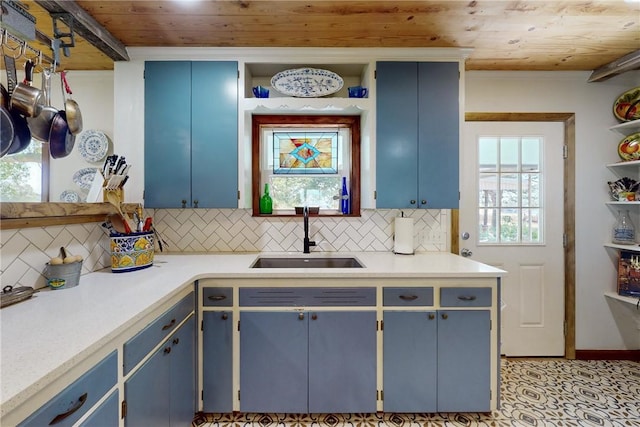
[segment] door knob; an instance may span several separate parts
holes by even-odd
[[[467,248],[462,248],[461,251],[461,256],[466,257],[468,257],[472,256],[472,251]]]

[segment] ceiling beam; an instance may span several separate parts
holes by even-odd
[[[129,57],[125,46],[121,41],[117,39],[74,1],[68,0],[35,0],[35,2],[49,13],[67,13],[73,15],[73,23],[67,22],[67,18],[60,19],[68,26],[72,27],[75,32],[114,61],[129,61]]]

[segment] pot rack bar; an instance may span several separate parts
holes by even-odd
[[[47,66],[55,71],[55,67],[59,64],[52,57],[43,53],[42,50],[34,48],[24,40],[10,33],[6,29],[2,29],[0,44],[6,54],[7,49],[14,52],[18,52],[17,56],[12,55],[15,59],[19,59],[23,57],[28,57],[26,52],[29,51],[35,54],[35,65],[45,68]],[[54,48],[54,41],[39,31],[36,31],[36,39],[44,44],[50,44],[52,51]],[[8,43],[10,41],[17,44],[13,46]]]

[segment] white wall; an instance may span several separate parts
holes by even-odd
[[[618,161],[617,144],[623,137],[607,128],[618,123],[612,113],[612,105],[618,95],[632,87],[640,85],[640,72],[630,73],[599,83],[587,83],[589,72],[487,72],[471,71],[466,73],[466,112],[573,112],[576,116],[576,196],[576,349],[626,349],[637,344],[638,329],[619,327],[614,318],[618,313],[613,313],[602,293],[609,291],[615,291],[617,252],[603,247],[604,242],[610,241],[611,228],[615,218],[614,213],[603,203],[609,198],[606,182],[615,177],[604,165]],[[633,322],[632,317],[627,317],[629,324]],[[628,335],[635,332],[636,337]]]

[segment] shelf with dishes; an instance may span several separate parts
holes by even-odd
[[[301,64],[256,62],[244,64],[244,110],[253,110],[261,108],[271,111],[276,110],[288,111],[293,109],[314,110],[335,110],[342,111],[350,109],[360,110],[370,108],[369,91],[373,77],[373,66],[366,62],[356,63],[327,63],[317,64],[309,63]]]

